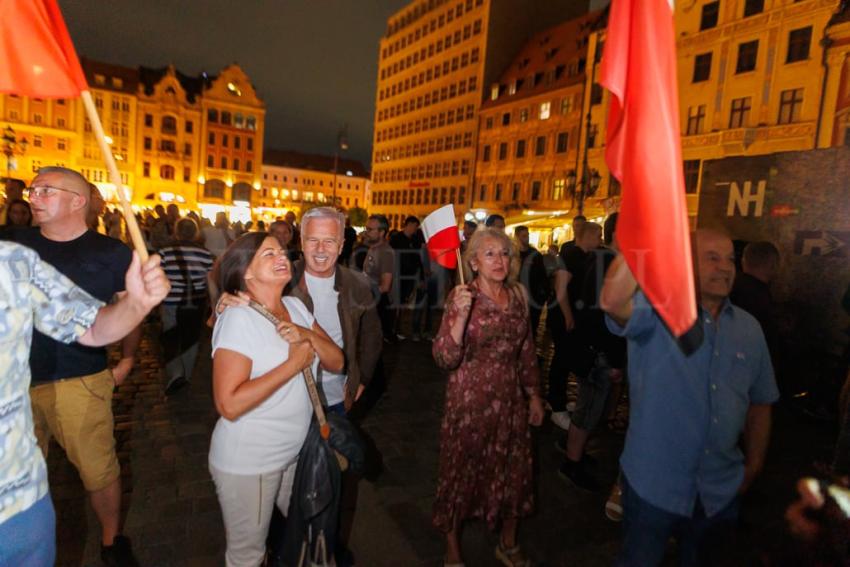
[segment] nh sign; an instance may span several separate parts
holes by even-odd
[[[715,184],[719,187],[724,186],[729,186],[726,217],[732,217],[737,214],[743,217],[749,217],[752,209],[752,216],[757,217],[761,217],[763,213],[767,180],[759,180],[754,189],[752,181],[745,181],[741,187],[737,182],[722,182]]]

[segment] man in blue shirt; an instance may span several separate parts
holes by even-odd
[[[762,330],[754,318],[728,301],[735,275],[734,249],[730,238],[714,231],[698,231],[694,237],[699,310],[697,323],[685,338],[699,338],[691,350],[682,348],[644,297],[622,256],[614,260],[607,274],[600,300],[610,331],[628,338],[628,364],[631,406],[630,423],[621,463],[623,473],[624,545],[618,565],[643,567],[660,564],[670,535],[678,535],[681,565],[694,565],[705,560],[707,552],[722,552],[718,537],[737,520],[738,496],[746,490],[762,468],[770,434],[771,406],[779,396]]]

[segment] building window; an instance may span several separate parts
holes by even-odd
[[[556,147],[556,153],[565,153],[568,148],[568,132],[561,132],[557,134]]]
[[[189,182],[191,178],[191,168],[187,167],[184,167],[183,172],[183,181],[185,182]]]
[[[507,127],[510,123],[511,115],[508,111],[502,115],[502,125]]]
[[[193,122],[187,120],[185,123],[185,132],[188,133],[192,133],[193,131]]]
[[[209,109],[208,112],[208,122],[215,123],[219,122],[218,121],[218,111],[215,109]]]
[[[36,113],[33,116],[33,123],[36,124],[42,124],[43,120],[42,114]]]
[[[143,165],[143,176],[147,178],[151,177],[150,176],[150,163],[148,162],[144,162]]]
[[[241,137],[239,136],[234,136],[234,148],[238,150],[239,149],[241,149]]]
[[[247,160],[246,162],[246,166],[245,171],[250,172],[254,171],[253,170],[252,160]]]
[[[546,136],[537,136],[535,143],[535,156],[541,156],[545,155],[546,145]]]
[[[746,0],[745,3],[743,17],[747,17],[761,13],[764,9],[764,0]]]
[[[749,121],[749,115],[751,108],[751,97],[745,97],[732,100],[729,123],[729,128],[742,128],[747,126]]]
[[[225,195],[225,183],[219,179],[212,179],[205,182],[204,187],[204,196],[210,198],[223,199]]]
[[[519,200],[519,198],[521,187],[521,183],[519,182],[514,182],[512,185],[511,200],[515,202]]]
[[[169,116],[164,116],[161,121],[161,129],[162,133],[167,134],[177,134],[177,122],[175,117]]]
[[[531,191],[531,201],[537,201],[540,199],[541,185],[541,181],[533,181]]]
[[[491,146],[489,145],[485,145],[483,149],[482,160],[482,161],[486,162],[490,162],[491,152]]]
[[[499,149],[498,158],[501,162],[507,158],[508,148],[508,143],[506,142],[501,142],[499,146]]]
[[[33,138],[33,146],[39,148],[43,147],[43,140],[42,136],[38,135],[34,135]]]
[[[485,128],[488,129],[492,129],[493,127],[493,118],[492,116],[485,118]]]
[[[698,189],[700,170],[700,160],[684,160],[683,164],[685,187],[685,192],[688,194],[696,194]]]
[[[224,125],[231,125],[232,121],[232,116],[230,112],[226,111],[222,111],[221,114],[221,123]]]
[[[553,183],[552,200],[561,200],[564,198],[565,188],[565,179],[555,179]]]
[[[254,145],[253,138],[249,137],[248,137],[246,141],[247,141],[247,150],[249,151],[253,151],[254,147]]]
[[[234,158],[233,163],[233,169],[238,171],[240,168],[240,162],[239,158]]]
[[[215,134],[214,132],[210,132],[208,135],[208,144],[211,145],[215,145]]]
[[[799,121],[803,98],[803,88],[785,90],[781,92],[780,107],[778,121],[779,124],[787,124]]]
[[[717,26],[719,13],[719,0],[712,2],[706,3],[702,8],[700,27],[700,31],[701,31],[713,28]]]
[[[758,40],[747,42],[739,45],[736,69],[736,73],[740,73],[752,71],[756,68],[756,64],[758,52]]]
[[[184,152],[183,152],[185,156],[191,156],[192,154],[192,145],[189,143],[184,143]]]
[[[540,104],[539,111],[539,120],[547,120],[550,116],[551,102],[544,102]]]
[[[160,167],[160,178],[167,180],[173,180],[175,175],[175,170],[173,166],[169,165],[164,165]]]
[[[228,165],[227,157],[226,156],[222,156],[220,159],[220,167],[223,169],[227,169]]]
[[[525,123],[528,119],[528,108],[524,108],[519,110],[519,122],[521,123]]]
[[[591,105],[597,105],[601,104],[603,97],[603,89],[601,85],[597,83],[593,83],[591,90],[591,94],[590,98]]]
[[[144,150],[151,150],[152,148],[152,138],[148,137],[144,137],[144,141],[143,146],[144,144]]]
[[[706,81],[710,78],[710,74],[712,59],[712,52],[701,54],[696,56],[694,62],[693,77],[692,82],[695,83]]]
[[[67,142],[65,138],[58,138],[57,141],[57,149],[60,150],[65,150],[66,148]]]
[[[57,127],[60,128],[65,128],[66,124],[66,122],[65,118],[60,117],[58,118],[57,119]]]
[[[153,127],[153,115],[151,114],[145,114],[144,117],[144,126],[147,127]]]
[[[211,168],[214,167],[214,156],[212,155],[208,155],[207,162],[207,167]]]
[[[229,143],[229,138],[227,134],[223,134],[222,136],[222,140],[221,145],[224,147],[228,147]]]
[[[573,97],[564,97],[561,101],[560,111],[563,116],[572,112],[573,102]]]
[[[501,201],[502,199],[502,188],[503,188],[502,184],[498,183],[495,186],[495,190],[494,201]]]
[[[526,140],[522,139],[516,141],[515,156],[517,158],[524,158],[526,151]]]
[[[176,153],[176,144],[173,140],[169,140],[163,139],[160,143],[160,150],[164,152]]]
[[[256,117],[252,116],[248,116],[246,120],[246,128],[253,131],[256,130]]]
[[[812,25],[804,28],[793,30],[789,33],[789,40],[786,63],[790,63],[805,60],[809,58],[810,48],[812,33]]]
[[[689,107],[688,114],[688,119],[686,135],[693,135],[702,133],[703,131],[706,112],[706,105],[699,105],[695,107]]]
[[[482,202],[487,200],[487,188],[486,184],[482,184],[480,187],[479,194],[479,201],[483,201]]]

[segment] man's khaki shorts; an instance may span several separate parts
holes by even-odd
[[[114,383],[111,371],[107,369],[98,373],[34,386],[30,391],[35,432],[40,447],[46,460],[51,436],[56,439],[78,471],[86,491],[93,492],[105,488],[121,475],[116,453],[113,429],[112,398]]]

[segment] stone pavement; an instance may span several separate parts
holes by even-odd
[[[224,539],[219,508],[207,468],[208,441],[217,416],[211,399],[208,337],[191,387],[167,399],[163,393],[154,324],[148,324],[134,376],[115,395],[116,434],[122,469],[126,516],[125,532],[132,540],[139,560],[143,566],[222,566]],[[390,378],[388,392],[362,423],[384,455],[384,472],[374,484],[362,481],[351,546],[361,566],[441,566],[443,539],[431,525],[430,514],[436,483],[439,423],[442,413],[445,376],[434,367],[430,355],[431,342],[406,342],[386,348],[385,361]],[[609,566],[619,547],[619,525],[605,519],[603,508],[607,493],[585,494],[566,484],[555,474],[560,457],[553,445],[557,435],[548,421],[534,432],[536,459],[538,506],[535,515],[520,524],[520,542],[538,566]],[[828,455],[834,439],[832,428],[801,421],[780,407],[766,471],[744,503],[742,541],[737,550],[730,550],[731,564],[740,564],[756,550],[774,544],[782,529],[782,513],[791,497],[795,478],[811,471],[811,461]],[[48,463],[53,498],[57,508],[58,566],[99,565],[99,528],[74,470],[54,444]],[[498,539],[480,522],[469,522],[462,541],[467,565],[473,567],[497,565],[492,553]],[[606,487],[616,478],[616,459],[624,437],[605,430],[591,440],[589,451],[599,459],[598,476]],[[542,352],[547,361],[551,352]]]

